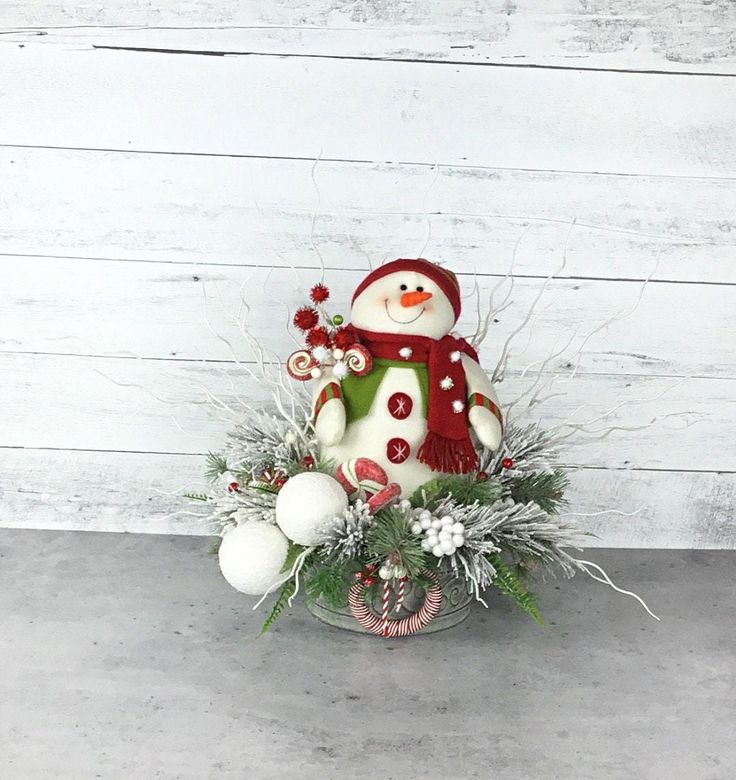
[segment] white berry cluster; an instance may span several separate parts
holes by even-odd
[[[448,515],[441,518],[434,517],[429,510],[423,509],[417,511],[415,520],[412,526],[412,532],[416,535],[424,535],[421,544],[425,551],[430,551],[437,557],[454,554],[456,550],[465,543],[465,530],[464,525]]]
[[[330,349],[322,345],[318,345],[312,349],[312,357],[323,367],[331,366],[334,378],[341,380],[348,376],[350,370],[347,364],[344,360],[345,354],[343,350],[338,348]],[[311,372],[312,378],[319,378],[322,374],[322,368],[316,367]]]

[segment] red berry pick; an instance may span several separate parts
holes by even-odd
[[[330,342],[330,338],[329,334],[325,328],[321,326],[317,326],[308,331],[306,338],[306,343],[311,347],[324,346],[324,347],[328,346]]]
[[[236,482],[232,482],[228,484],[228,492],[234,492],[238,490],[240,485]]]
[[[311,288],[310,295],[311,300],[316,304],[322,303],[328,300],[330,295],[329,288],[322,283],[318,283]]]
[[[487,472],[483,471],[479,471],[476,477],[476,481],[480,482],[484,482],[488,479],[488,475]]]
[[[307,468],[311,468],[314,466],[315,460],[313,456],[309,455],[305,455],[301,460],[301,465]]]
[[[338,328],[334,335],[335,346],[343,350],[347,350],[357,342],[357,334],[351,324],[343,327]]]
[[[513,461],[512,459],[507,457],[503,459],[501,464],[504,469],[509,469],[513,467]]]
[[[295,313],[293,319],[294,325],[302,331],[308,331],[315,327],[318,324],[319,318],[317,311],[311,307],[304,306],[299,308]]]

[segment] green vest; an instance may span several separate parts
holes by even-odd
[[[428,373],[427,364],[422,362],[404,361],[374,358],[372,370],[366,376],[358,376],[351,374],[344,378],[341,383],[341,389],[346,411],[346,423],[351,423],[364,417],[369,413],[381,383],[388,369],[393,367],[413,370],[419,383],[422,405],[422,415],[426,418],[428,410]]]

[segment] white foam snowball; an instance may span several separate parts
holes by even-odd
[[[454,544],[456,547],[460,547],[464,545],[464,536],[457,534],[452,536],[452,540]]]
[[[443,527],[446,526],[452,526],[454,522],[454,519],[450,516],[446,516],[442,518],[441,519],[441,523]]]
[[[431,521],[431,527],[438,530],[442,527],[442,522],[438,519],[436,518]]]
[[[423,528],[419,522],[414,522],[411,527],[411,530],[414,535],[418,535],[422,533]]]
[[[436,557],[440,557],[444,554],[442,549],[440,545],[439,544],[432,547],[432,552]]]
[[[421,548],[425,551],[429,552],[432,548],[433,546],[429,540],[429,539],[426,538],[421,541]]]
[[[452,539],[445,539],[440,541],[440,545],[439,545],[441,549],[443,554],[451,554],[455,552],[455,546],[452,541]]]
[[[343,514],[348,505],[347,494],[340,484],[330,475],[319,472],[305,472],[291,477],[280,490],[277,497],[275,510],[277,523],[287,537],[298,544],[309,546],[321,543],[334,518]]]
[[[453,534],[464,534],[464,530],[465,530],[463,523],[459,522],[457,522],[452,526],[452,530]]]
[[[427,530],[431,528],[431,518],[423,517],[419,520],[420,524],[420,525],[423,530]]]
[[[288,550],[288,540],[279,528],[269,523],[254,521],[250,521],[225,531],[218,554],[221,571],[227,582],[238,591],[251,595],[263,595],[278,579],[286,559]]]
[[[451,539],[452,537],[452,532],[448,527],[443,527],[438,536],[440,540]]]

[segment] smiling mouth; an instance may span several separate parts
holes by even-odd
[[[425,310],[425,306],[422,306],[421,311],[413,318],[409,320],[405,321],[398,320],[393,317],[390,313],[388,305],[388,300],[384,300],[384,305],[387,315],[394,323],[399,324],[410,324],[416,321],[420,317],[421,317]]]

